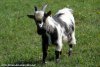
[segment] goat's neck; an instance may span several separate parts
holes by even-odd
[[[55,25],[55,20],[50,16],[48,16],[45,23],[45,29],[50,32],[53,32],[56,26]]]
[[[48,16],[46,20],[46,24],[48,24],[53,27],[54,27],[56,22],[55,21],[53,18],[54,17]]]

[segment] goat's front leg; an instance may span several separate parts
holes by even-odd
[[[43,54],[43,58],[42,63],[47,63],[45,62],[47,55],[48,45],[47,44],[43,44],[42,47]]]
[[[43,54],[42,63],[47,63],[45,61],[47,56],[48,44],[49,44],[48,37],[49,36],[43,35],[42,38],[42,50]]]

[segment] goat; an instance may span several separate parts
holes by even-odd
[[[56,47],[55,53],[56,57],[56,62],[59,62],[59,59],[61,52],[63,44],[62,42],[63,40],[69,43],[69,50],[68,55],[70,56],[72,53],[72,49],[73,45],[77,44],[76,43],[75,32],[75,23],[74,18],[72,13],[72,9],[66,8],[64,8],[60,10],[53,16],[51,16],[51,11],[50,11],[46,13],[45,12],[44,10],[45,10],[45,7],[46,9],[47,5],[45,5],[42,11],[38,11],[36,6],[35,9],[35,14],[33,15],[28,15],[29,18],[34,18],[35,21],[37,25],[38,34],[42,36],[42,44],[43,58],[42,62],[45,63],[45,60],[47,56],[48,45],[51,43],[55,45]]]

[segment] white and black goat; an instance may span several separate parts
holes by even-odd
[[[68,8],[64,8],[60,10],[53,16],[51,16],[51,12],[50,10],[47,14],[45,11],[45,7],[46,9],[47,5],[45,5],[42,10],[37,10],[37,7],[35,7],[35,11],[34,15],[28,15],[29,18],[33,18],[35,20],[37,27],[37,33],[41,35],[42,37],[42,43],[43,59],[43,63],[45,63],[45,58],[46,60],[47,54],[48,46],[50,43],[55,45],[56,47],[55,53],[56,57],[56,61],[58,62],[59,60],[59,56],[60,56],[63,44],[62,42],[63,40],[67,42],[68,42],[69,46],[69,53],[68,51],[69,57],[72,53],[72,48],[75,43],[76,45],[75,32],[75,23],[74,18],[72,12],[72,10]]]

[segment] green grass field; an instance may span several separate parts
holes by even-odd
[[[47,67],[100,67],[100,0],[0,0],[0,65],[5,64],[36,64],[36,66],[34,67],[42,67],[40,66]],[[69,58],[67,53],[68,51],[68,44],[64,43],[63,52],[62,50],[61,60],[59,64],[56,64],[55,61],[55,48],[54,46],[50,46],[48,51],[47,64],[43,65],[41,63],[42,56],[41,45],[41,37],[37,34],[36,29],[37,31],[36,26],[33,20],[29,19],[27,16],[27,14],[33,14],[34,10],[34,5],[38,6],[41,10],[41,6],[45,4],[48,4],[48,8],[45,10],[47,11],[51,10],[53,15],[60,9],[64,7],[68,7],[73,9],[74,11],[74,15],[76,23],[76,34],[77,44],[73,49],[75,54],[74,54],[70,57]]]

